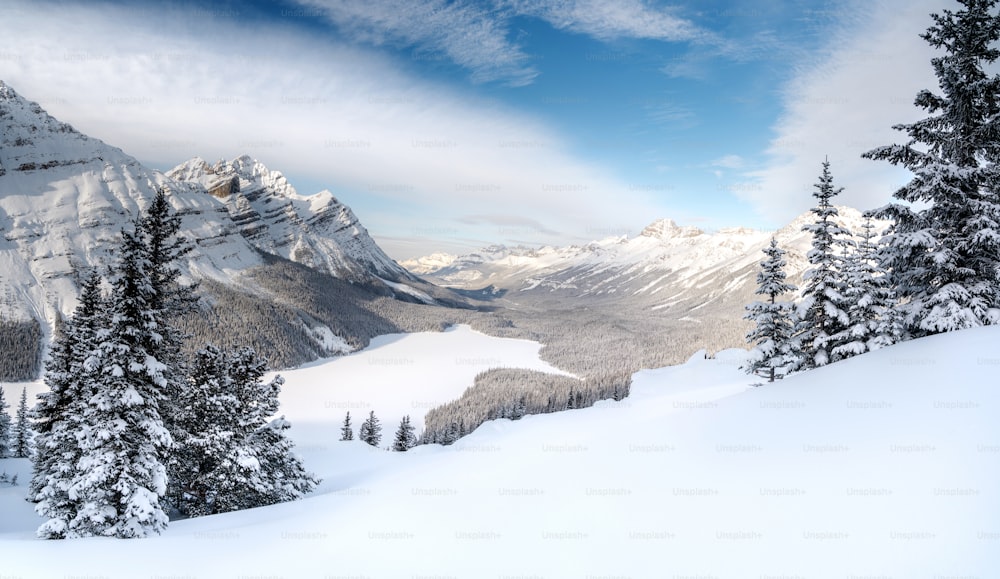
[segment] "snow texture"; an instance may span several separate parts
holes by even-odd
[[[726,350],[707,360],[702,352],[682,366],[639,372],[627,400],[601,402],[589,409],[491,422],[451,446],[421,446],[400,454],[336,440],[344,412],[306,412],[353,401],[332,386],[343,382],[335,364],[376,354],[390,345],[384,342],[352,356],[288,373],[282,403],[307,467],[325,480],[316,493],[300,501],[172,523],[163,535],[143,540],[39,541],[32,536],[38,521],[23,498],[23,488],[0,487],[0,547],[5,575],[29,577],[100,576],[362,576],[377,577],[452,576],[810,577],[819,579],[853,577],[996,577],[1000,571],[996,515],[1000,510],[1000,426],[995,419],[1000,393],[995,386],[997,328],[977,328],[902,343],[753,389],[739,368],[747,353]],[[408,401],[420,398],[412,383],[378,378],[393,367],[370,365],[363,391]],[[393,355],[421,359],[429,335],[395,337]],[[463,351],[469,339],[461,330],[438,335],[437,349]],[[24,459],[5,459],[0,468],[26,481],[30,468]],[[428,370],[441,379],[462,368],[440,356]],[[492,356],[498,342],[477,350],[479,356]],[[387,425],[399,420],[384,411]],[[316,428],[298,428],[312,419]]]

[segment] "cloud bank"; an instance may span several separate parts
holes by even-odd
[[[738,195],[753,204],[760,214],[777,226],[813,206],[812,186],[818,178],[824,158],[829,158],[836,185],[846,187],[837,202],[865,210],[887,203],[893,191],[908,180],[908,173],[885,163],[861,159],[861,154],[877,146],[906,141],[906,135],[891,128],[894,124],[911,122],[927,116],[911,104],[920,89],[937,90],[937,83],[929,62],[936,53],[919,36],[931,22],[929,14],[940,10],[941,1],[919,0],[910,3],[886,2],[855,2],[843,7],[841,30],[833,35],[826,50],[802,67],[782,93],[784,111],[774,127],[774,135],[766,152],[768,159],[765,168],[746,174],[753,186],[742,188]]]

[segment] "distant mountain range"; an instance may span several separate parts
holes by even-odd
[[[298,355],[278,355],[278,362],[297,362],[340,349],[373,331],[358,331],[354,326],[372,321],[356,312],[328,322],[301,309],[309,300],[289,287],[287,296],[276,290],[273,278],[260,273],[267,268],[304,266],[310,275],[328,276],[342,284],[355,302],[369,302],[377,297],[395,297],[406,302],[461,305],[461,300],[450,292],[439,290],[400,267],[380,249],[350,209],[327,191],[308,196],[299,195],[282,174],[247,156],[210,164],[196,157],[165,173],[150,169],[118,148],[81,133],[59,121],[0,81],[0,317],[7,324],[38,324],[41,335],[49,335],[57,319],[73,311],[82,270],[105,267],[113,261],[121,229],[128,229],[159,188],[164,188],[173,207],[182,217],[182,230],[195,246],[181,267],[186,279],[203,281],[207,307],[218,307],[219,294],[236,291],[257,304],[259,323],[269,323],[270,313],[260,314],[278,304],[287,309],[282,315],[314,342]]]
[[[707,308],[713,311],[715,302],[736,303],[725,314],[731,317],[742,315],[741,309],[756,289],[757,266],[763,257],[761,252],[773,235],[788,253],[786,272],[797,281],[809,265],[805,255],[811,246],[811,235],[801,229],[815,218],[806,212],[775,233],[735,227],[710,233],[694,227],[680,226],[670,219],[656,220],[634,237],[613,237],[581,245],[539,248],[492,246],[470,254],[459,256],[439,253],[400,263],[412,272],[438,284],[466,291],[479,290],[483,297],[504,295],[508,300],[541,299],[548,297],[575,298],[593,302],[613,302],[653,312],[674,312],[679,318]],[[839,207],[839,224],[858,233],[864,220],[858,209]]]

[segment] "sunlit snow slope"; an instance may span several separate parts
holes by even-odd
[[[291,429],[308,456],[308,466],[326,479],[317,493],[304,501],[238,513],[173,523],[162,537],[136,541],[98,540],[47,542],[31,538],[34,522],[17,515],[21,529],[5,523],[0,539],[4,575],[23,577],[103,576],[462,577],[682,577],[923,578],[1000,576],[1000,388],[997,381],[999,328],[986,328],[943,335],[903,344],[754,389],[737,367],[743,352],[724,351],[711,361],[695,357],[685,365],[638,373],[629,399],[565,413],[490,422],[451,447],[420,447],[404,455],[370,449],[361,443],[338,443],[339,411],[325,428]],[[335,390],[318,366],[289,376],[283,395],[287,418],[310,423]],[[401,337],[392,356],[416,357],[419,337]],[[444,378],[459,367],[442,357],[432,372]],[[4,512],[14,513],[10,489],[0,489]],[[456,330],[444,347],[460,348],[464,335]],[[369,374],[374,377],[394,368],[372,365]],[[372,380],[372,389],[398,389]]]

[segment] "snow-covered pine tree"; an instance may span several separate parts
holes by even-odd
[[[440,443],[443,445],[450,445],[457,441],[461,436],[461,429],[457,421],[452,421],[440,438]]]
[[[414,427],[411,424],[409,414],[402,418],[398,429],[395,434],[392,450],[399,452],[404,452],[416,446],[417,440]]]
[[[793,310],[793,303],[777,299],[785,294],[797,290],[795,286],[786,282],[784,251],[779,247],[776,239],[772,238],[768,247],[763,250],[766,259],[761,262],[757,278],[758,287],[754,294],[768,297],[766,301],[755,301],[746,307],[747,312],[744,318],[755,323],[755,328],[748,333],[746,338],[749,343],[754,345],[744,369],[747,373],[759,375],[762,371],[768,377],[769,383],[784,376],[784,371],[789,363],[789,341],[792,330],[791,314]]]
[[[228,358],[215,347],[209,345],[196,352],[190,365],[187,384],[179,393],[175,424],[180,437],[176,439],[169,463],[169,495],[171,505],[183,514],[191,517],[217,513],[219,494],[231,494],[233,485],[237,479],[243,478],[243,470],[238,460],[238,451],[248,434],[243,427],[243,405],[246,401],[238,399],[228,376]]]
[[[49,519],[37,530],[38,537],[55,539],[71,536],[70,523],[76,517],[78,502],[70,499],[69,490],[77,475],[77,463],[82,453],[78,434],[84,431],[85,406],[95,390],[92,380],[97,364],[98,347],[97,332],[109,320],[103,319],[107,313],[106,303],[101,293],[101,276],[96,272],[91,272],[82,282],[79,302],[71,318],[60,324],[47,361],[44,380],[49,390],[39,395],[32,413],[35,432],[33,474],[28,491],[28,499],[37,503],[35,509],[38,514]]]
[[[282,432],[291,426],[283,418],[268,422],[269,417],[278,409],[278,396],[281,378],[264,383],[265,364],[252,349],[244,349],[228,355],[209,345],[195,354],[187,385],[180,393],[177,425],[184,438],[177,441],[172,461],[170,487],[171,502],[182,514],[193,517],[261,506],[298,498],[313,488],[317,481],[307,473],[292,452],[292,445]]]
[[[165,495],[167,478],[164,463],[173,440],[164,425],[159,409],[165,400],[165,365],[155,357],[160,346],[163,312],[152,307],[154,290],[149,277],[149,264],[143,230],[137,222],[135,233],[123,231],[120,258],[112,285],[109,326],[98,331],[99,350],[95,359],[88,359],[86,364],[94,368],[93,391],[84,410],[82,431],[78,433],[82,454],[77,464],[79,470],[68,493],[79,509],[70,524],[70,536],[108,536],[122,538],[139,538],[162,532],[169,520],[159,501]]]
[[[250,487],[241,493],[250,507],[261,506],[298,499],[313,489],[320,481],[306,471],[301,461],[293,452],[294,445],[285,433],[292,425],[282,416],[271,419],[278,410],[280,389],[285,380],[279,375],[267,382],[262,381],[266,370],[266,361],[251,348],[245,348],[233,353],[229,363],[229,375],[238,398],[249,401],[246,406],[249,410],[245,415],[246,424],[251,430],[242,462],[244,467],[255,471]]]
[[[375,416],[374,411],[370,411],[370,415],[362,424],[359,430],[359,440],[377,448],[381,440],[381,426],[377,417]]]
[[[802,230],[813,234],[812,248],[807,254],[807,259],[812,266],[803,276],[805,286],[802,291],[802,298],[797,308],[791,341],[794,354],[791,370],[808,369],[825,365],[838,359],[832,352],[837,345],[836,338],[849,324],[848,307],[844,295],[846,287],[842,275],[842,249],[850,244],[851,233],[833,221],[840,214],[831,200],[844,189],[834,188],[829,161],[824,159],[821,175],[812,195],[818,200],[817,206],[810,210],[817,217],[815,222],[803,226]]]
[[[10,406],[6,402],[2,388],[0,388],[0,458],[5,458],[9,456],[10,450],[11,418],[5,409]]]
[[[885,274],[877,263],[874,227],[870,217],[866,217],[856,250],[845,258],[844,275],[846,286],[844,294],[849,306],[848,314],[850,319],[849,325],[836,340],[840,344],[832,351],[835,357],[844,358],[875,350],[894,343],[899,340],[902,330],[895,307],[896,301]]]
[[[249,496],[256,506],[260,506],[296,500],[311,492],[320,481],[312,474],[306,471],[302,462],[293,452],[294,445],[284,432],[291,428],[291,423],[282,416],[278,416],[255,431],[251,438],[251,443],[260,466],[259,484]]]
[[[1000,58],[1000,51],[994,45],[1000,37],[1000,17],[993,12],[998,0],[958,0],[963,9],[932,14],[933,23],[921,37],[933,47],[946,53],[931,60],[941,93],[921,90],[913,103],[931,115],[912,124],[900,124],[892,127],[908,134],[908,144],[878,147],[862,156],[903,166],[914,174],[913,179],[892,195],[907,204],[891,203],[872,212],[874,216],[893,221],[882,239],[880,257],[897,294],[906,330],[913,337],[997,323],[1000,298],[997,269],[1000,264],[1000,112],[1000,75],[988,75],[986,69]]]
[[[20,399],[16,413],[10,443],[11,456],[15,458],[29,458],[31,454],[32,431],[29,419],[29,410],[27,404],[27,395],[26,388],[23,387]]]
[[[197,302],[196,285],[180,284],[180,271],[175,264],[193,249],[192,243],[179,235],[181,226],[181,218],[171,208],[165,188],[159,188],[150,205],[146,208],[137,225],[143,232],[145,256],[148,262],[148,277],[151,287],[149,308],[159,313],[159,341],[156,345],[155,357],[163,366],[162,374],[163,390],[166,398],[160,409],[164,423],[174,438],[182,438],[184,433],[177,431],[173,417],[178,397],[184,385],[185,368],[182,350],[183,342],[187,337],[173,322],[175,318],[189,310],[192,305]]]
[[[350,441],[354,439],[353,429],[350,415],[350,411],[347,411],[341,430],[341,441]]]

